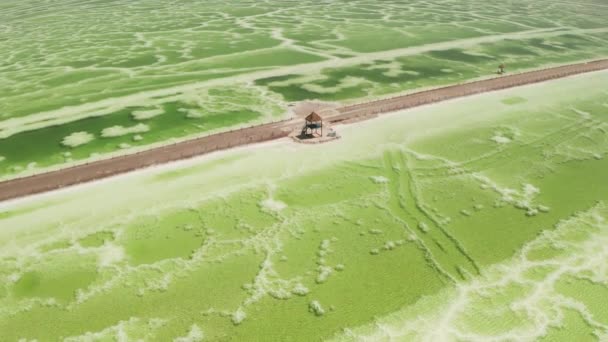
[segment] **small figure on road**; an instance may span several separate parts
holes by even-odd
[[[498,66],[498,72],[496,72],[500,75],[504,74],[505,73],[505,69],[506,67],[504,63],[503,63]]]

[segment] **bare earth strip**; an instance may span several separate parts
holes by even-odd
[[[302,125],[300,118],[279,122],[266,124],[208,136],[148,150],[134,154],[122,156],[22,178],[0,182],[0,201],[31,195],[103,178],[155,165],[188,158],[216,151],[285,137],[293,130]],[[608,69],[608,58],[591,62],[576,64],[517,74],[439,88],[406,95],[327,110],[320,113],[330,123],[368,119],[380,114],[471,95],[546,81],[578,74]]]

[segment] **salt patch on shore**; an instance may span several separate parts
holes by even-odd
[[[150,129],[148,125],[141,123],[143,124],[138,124],[130,127],[126,127],[118,125],[106,128],[101,131],[101,136],[105,138],[116,137],[136,133],[141,133],[148,132]]]
[[[276,212],[284,209],[287,208],[287,204],[283,202],[270,198],[261,202],[261,206],[265,209]]]
[[[236,312],[232,315],[232,321],[234,325],[238,325],[240,324],[246,319],[247,315],[243,310],[243,309],[239,307]]]
[[[125,252],[123,248],[119,246],[110,244],[102,247],[100,251],[98,259],[98,263],[100,267],[106,267],[123,260],[125,256]]]
[[[75,132],[63,138],[61,144],[67,147],[75,147],[86,144],[94,140],[94,135],[90,133],[83,131],[81,132]]]
[[[190,329],[187,335],[182,337],[175,338],[173,342],[198,342],[203,341],[204,337],[203,331],[195,324],[193,324]]]
[[[507,144],[511,142],[512,140],[506,137],[498,135],[491,137],[491,140],[499,144]]]
[[[389,179],[383,176],[371,176],[370,178],[374,183],[379,184],[384,184],[389,182]]]

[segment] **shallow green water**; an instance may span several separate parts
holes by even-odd
[[[257,2],[231,1],[157,1],[141,0],[122,2],[55,1],[52,6],[34,1],[8,0],[0,5],[0,146],[0,178],[6,179],[111,155],[121,154],[181,139],[292,116],[289,103],[307,100],[321,100],[348,103],[494,75],[499,64],[506,63],[508,72],[512,72],[605,57],[608,53],[606,18],[608,10],[603,4],[591,1],[562,2],[518,0],[510,3],[495,1],[385,1],[380,4],[364,0],[325,3],[311,0],[297,2],[277,0]],[[102,137],[102,130],[113,127],[131,128],[138,124],[148,125],[138,131],[118,136]],[[143,121],[133,119],[131,111],[161,111],[158,116]],[[223,94],[213,95],[220,88]]]
[[[193,340],[357,340],[366,335],[375,340],[439,340],[483,340],[518,336],[518,340],[566,341],[607,336],[608,324],[604,300],[608,287],[607,258],[608,145],[607,94],[601,86],[608,82],[608,73],[602,72],[453,101],[337,128],[343,139],[328,144],[309,146],[282,141],[272,144],[225,152],[176,165],[141,172],[62,193],[2,206],[0,217],[0,331],[7,340],[36,339],[42,341],[136,339],[163,341],[189,336]]]

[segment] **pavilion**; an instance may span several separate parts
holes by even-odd
[[[305,118],[305,125],[301,131],[302,136],[315,136],[323,137],[323,120],[320,115],[313,111],[312,113]],[[320,130],[320,135],[319,133]]]

